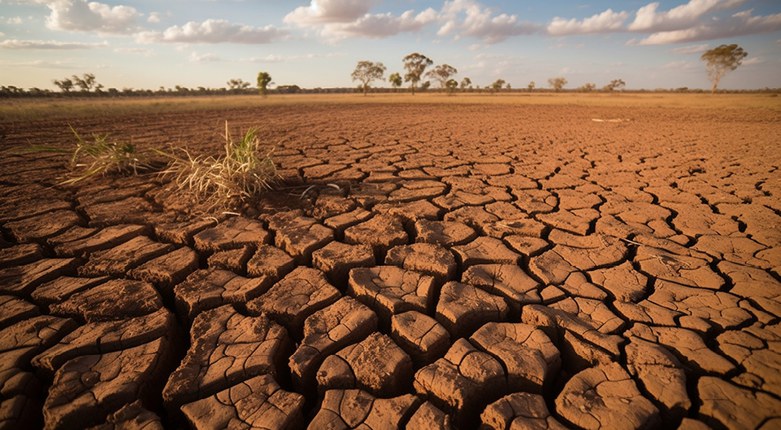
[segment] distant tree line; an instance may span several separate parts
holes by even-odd
[[[358,62],[350,77],[359,83],[358,88],[320,88],[306,89],[294,84],[275,85],[270,74],[261,70],[257,75],[257,88],[240,78],[231,78],[226,83],[226,88],[207,88],[202,86],[191,88],[177,85],[173,88],[160,87],[156,90],[127,88],[106,88],[98,82],[94,74],[88,73],[52,80],[60,92],[38,88],[25,89],[13,86],[0,86],[0,97],[65,97],[70,96],[87,97],[154,96],[193,96],[243,94],[260,94],[264,96],[272,94],[321,93],[344,93],[359,92],[366,96],[369,92],[392,92],[405,91],[402,87],[405,82],[409,84],[408,91],[413,95],[417,92],[437,91],[452,95],[457,91],[495,94],[499,92],[601,92],[625,91],[626,83],[623,79],[615,79],[600,88],[593,82],[587,82],[574,89],[565,89],[569,81],[564,77],[553,77],[548,79],[549,89],[539,88],[534,81],[529,82],[524,89],[513,89],[511,84],[500,78],[481,88],[468,77],[464,77],[459,81],[455,79],[459,70],[448,64],[435,65],[431,59],[415,51],[402,59],[404,73],[394,72],[390,74],[387,81],[392,88],[370,86],[375,81],[384,81],[387,68],[383,63],[363,60]],[[701,59],[705,64],[711,84],[711,92],[715,93],[721,80],[728,72],[736,70],[748,54],[738,44],[721,45],[702,54]],[[672,89],[635,90],[631,92],[681,92],[701,93],[705,90],[681,87]],[[767,88],[760,90],[739,90],[721,91],[731,93],[780,93],[780,88]],[[438,84],[438,88],[432,88],[432,81]]]

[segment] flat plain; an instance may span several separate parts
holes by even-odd
[[[112,99],[8,101],[0,111],[0,428],[227,428],[491,428],[730,429],[781,428],[781,100],[770,95],[597,94],[408,95]],[[67,172],[68,154],[23,152],[29,144],[72,148],[71,126],[81,134],[104,133],[142,148],[186,147],[195,154],[220,154],[225,121],[237,132],[258,126],[281,175],[274,189],[239,210],[203,213],[156,172],[104,177],[69,186],[57,185]]]

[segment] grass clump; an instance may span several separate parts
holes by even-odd
[[[42,152],[72,154],[69,165],[70,173],[67,178],[61,181],[59,185],[70,185],[78,183],[99,175],[116,174],[137,174],[141,170],[145,170],[151,168],[147,161],[147,154],[139,152],[132,143],[109,140],[109,135],[93,134],[91,140],[84,139],[73,127],[69,126],[76,139],[76,149],[39,145],[33,145],[20,152],[25,153]]]
[[[179,149],[181,156],[174,153],[161,153],[170,159],[169,166],[161,173],[165,176],[171,177],[174,185],[181,191],[191,194],[201,203],[207,204],[209,208],[219,207],[227,207],[252,200],[270,188],[277,175],[276,167],[271,157],[272,149],[264,150],[256,128],[251,128],[237,140],[230,135],[226,121],[224,153],[221,157],[205,156],[194,156],[186,149]]]
[[[61,184],[74,184],[98,175],[115,174],[138,174],[138,170],[144,170],[150,167],[146,161],[146,155],[137,151],[134,145],[129,142],[124,143],[109,140],[108,134],[102,135],[94,134],[92,140],[84,140],[71,126],[70,128],[77,140],[75,149],[70,162],[72,176]]]

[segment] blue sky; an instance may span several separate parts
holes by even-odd
[[[0,0],[0,86],[54,88],[51,80],[91,71],[105,87],[125,88],[192,87],[224,87],[228,79],[240,78],[253,83],[259,70],[270,72],[276,84],[296,84],[306,88],[353,86],[350,74],[359,60],[383,61],[389,73],[402,70],[402,57],[417,50],[438,64],[447,63],[459,69],[458,80],[466,76],[481,87],[501,78],[518,88],[534,80],[539,88],[547,85],[547,78],[564,76],[572,89],[591,81],[601,87],[616,77],[625,80],[628,88],[709,88],[707,74],[699,57],[704,50],[726,43],[739,43],[749,54],[742,67],[724,77],[721,88],[750,88],[781,87],[781,3],[777,0],[592,1],[440,0],[319,0],[284,1],[274,0],[127,0],[92,2],[81,0]]]

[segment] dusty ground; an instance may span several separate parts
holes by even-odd
[[[102,179],[74,188],[51,187],[65,171],[67,156],[10,154],[25,143],[72,145],[65,120],[2,122],[4,156],[0,162],[0,428],[122,426],[221,428],[230,425],[271,428],[340,428],[439,427],[538,428],[781,428],[781,120],[779,110],[488,104],[371,104],[296,104],[246,109],[76,119],[70,122],[81,132],[110,132],[145,147],[172,143],[217,155],[224,119],[237,128],[260,125],[264,138],[278,146],[274,156],[286,181],[241,217],[186,215],[187,205],[155,175]]]

